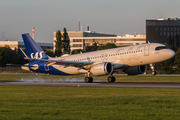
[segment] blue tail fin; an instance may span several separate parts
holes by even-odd
[[[46,54],[41,48],[31,37],[28,33],[26,34],[22,34],[22,36],[25,46],[27,54],[29,58],[42,59],[48,59],[49,58]]]

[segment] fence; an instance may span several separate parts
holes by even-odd
[[[9,66],[7,67],[0,67],[0,73],[30,73],[30,71],[26,71],[21,69],[21,67],[13,67]]]

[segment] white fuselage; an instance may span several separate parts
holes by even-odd
[[[54,58],[49,58],[52,60],[71,61],[75,61],[73,62],[80,61],[85,61],[92,62],[95,64],[105,62],[109,62],[113,64],[113,69],[122,69],[128,66],[139,66],[148,64],[161,62],[167,60],[171,58],[175,55],[174,51],[167,49],[155,50],[156,47],[160,46],[164,46],[163,44],[155,43],[149,43],[145,44],[132,46],[122,47],[111,49],[104,50],[91,52],[87,53],[78,54],[67,56],[60,57]],[[87,70],[83,69],[79,69],[78,67],[69,66],[59,65],[51,65],[55,68],[65,73],[72,74],[76,74],[87,73]]]

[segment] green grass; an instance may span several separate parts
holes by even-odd
[[[38,75],[32,74],[0,74],[0,80],[19,80],[23,79],[24,80],[29,79],[33,80],[35,79],[52,80],[58,80],[67,79],[67,78],[71,80],[71,79],[76,78],[83,80],[84,80],[85,75],[84,77],[84,75],[72,75],[68,76],[54,75],[48,75],[42,74]],[[147,75],[135,76],[119,75],[115,75],[116,79],[116,82],[180,82],[180,76],[150,76],[152,75],[148,76]],[[105,82],[108,76],[93,76],[94,80],[99,80],[103,82]]]
[[[157,89],[135,88],[92,88],[70,87],[46,87],[24,86],[0,86],[0,120],[11,119],[15,119],[19,120],[21,119],[25,120],[32,119],[36,120],[39,119],[47,120],[54,119],[61,119],[65,120],[74,119],[74,120],[81,119],[83,120],[88,119],[111,119],[118,120],[116,119],[129,120],[133,119],[148,120],[153,120],[151,119],[159,120],[163,120],[167,119],[178,120],[180,119],[180,89]]]

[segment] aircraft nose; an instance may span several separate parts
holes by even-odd
[[[170,48],[168,53],[169,59],[174,57],[175,56],[175,52],[172,50]]]

